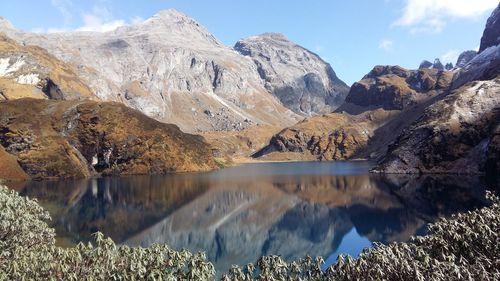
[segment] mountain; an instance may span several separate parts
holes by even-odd
[[[338,113],[332,113],[308,118],[290,127],[284,129],[272,137],[267,146],[252,155],[255,158],[266,160],[344,160],[353,158],[360,149],[366,146],[379,122],[383,122],[388,114],[383,110],[378,110],[370,114],[353,115]]]
[[[376,159],[378,164],[372,171],[383,173],[417,173],[496,174],[500,173],[500,99],[498,95],[500,88],[500,45],[494,45],[500,14],[500,5],[488,19],[483,36],[481,50],[477,55],[473,52],[465,52],[457,62],[459,66],[451,71],[439,70],[443,64],[422,63],[420,70],[407,70],[398,66],[377,66],[361,80],[353,84],[343,104],[334,113],[309,118],[274,135],[267,146],[255,153],[254,157],[276,160],[281,159],[305,159],[338,160],[361,158]]]
[[[331,66],[314,53],[288,40],[283,34],[273,33],[266,33],[261,35],[240,39],[233,48],[243,55],[251,58],[257,67],[258,73],[263,80],[266,88],[288,108],[299,114],[311,115],[330,112],[337,108],[343,101],[349,90],[348,86],[337,77]]]
[[[60,60],[75,66],[78,75],[90,88],[100,100],[121,102],[160,121],[176,124],[188,132],[241,130],[256,124],[277,126],[281,127],[295,123],[300,118],[296,113],[307,115],[331,111],[341,104],[348,88],[335,74],[331,67],[315,54],[279,36],[267,34],[242,40],[236,44],[235,49],[225,46],[196,21],[181,13],[171,9],[160,12],[142,23],[123,27],[107,32],[68,32],[44,34],[29,33],[14,29],[7,21],[3,20],[1,31],[22,45],[34,45],[43,48]],[[258,58],[239,54],[248,48],[263,55],[269,55],[270,61],[262,64]],[[282,58],[288,57],[283,61],[278,59],[277,51],[282,47]]]
[[[375,171],[387,173],[465,173],[469,174],[490,173],[495,174],[500,172],[500,95],[500,76],[493,80],[477,82],[461,87],[427,108],[422,116],[402,133],[390,147],[388,153],[379,164]]]
[[[276,160],[291,159],[314,160],[343,160],[361,157],[372,157],[384,153],[387,146],[397,135],[406,126],[416,119],[427,104],[449,88],[452,77],[452,72],[432,69],[408,70],[398,66],[376,66],[361,80],[353,84],[346,98],[346,102],[333,113],[308,118],[290,127],[284,129],[272,137],[268,145],[253,155],[253,157]]]
[[[0,101],[0,157],[7,160],[7,169],[0,170],[0,178],[12,178],[12,174],[19,174],[21,168],[28,177],[35,179],[60,178],[78,178],[102,175],[146,174],[191,171],[204,171],[216,168],[210,149],[202,137],[183,133],[177,126],[161,123],[119,103],[87,101],[64,101],[44,100],[24,98],[10,101]]]
[[[417,101],[429,96],[438,91],[446,90],[450,83],[452,76],[450,72],[437,69],[429,69],[425,68],[417,70],[408,70],[398,66],[383,66],[379,65],[374,67],[363,79],[353,84],[349,93],[346,99],[346,103],[350,103],[361,106],[370,106],[381,107],[387,110],[391,110],[395,109],[400,110],[417,103]]]
[[[238,130],[256,124],[289,125],[296,121],[297,116],[286,108],[266,90],[255,65],[251,59],[243,56],[221,43],[196,21],[174,10],[164,10],[143,22],[135,25],[122,27],[110,32],[70,32],[43,34],[36,34],[13,30],[5,30],[8,36],[23,44],[40,46],[61,60],[76,66],[79,75],[89,86],[100,100],[107,101],[119,101],[160,121],[177,124],[185,131]]]
[[[393,144],[389,146],[388,153],[382,157],[373,171],[387,173],[454,173],[499,175],[500,171],[500,98],[498,94],[500,90],[500,43],[492,38],[498,35],[498,25],[500,21],[500,4],[493,12],[487,22],[481,41],[481,45],[479,53],[457,70],[454,76],[450,93],[427,108],[419,119],[401,133]]]

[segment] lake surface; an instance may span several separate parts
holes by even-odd
[[[483,206],[487,183],[479,177],[437,176],[385,176],[368,174],[370,163],[361,161],[351,162],[306,162],[250,164],[209,173],[198,173],[152,176],[111,177],[81,180],[32,182],[12,184],[23,196],[35,197],[51,213],[60,245],[71,245],[80,241],[89,241],[93,232],[100,231],[122,244],[147,246],[153,243],[166,243],[174,249],[186,248],[192,251],[205,251],[219,272],[228,270],[233,263],[243,265],[255,261],[262,255],[277,254],[288,260],[298,259],[306,255],[323,256],[327,263],[334,262],[340,253],[355,255],[373,242],[407,241],[411,236],[426,234],[426,224],[441,217]]]

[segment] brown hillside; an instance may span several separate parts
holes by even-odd
[[[92,101],[58,101],[27,99],[0,102],[0,144],[10,155],[14,156],[21,167],[29,176],[36,179],[49,178],[70,178],[87,177],[95,175],[164,173],[209,170],[215,167],[210,150],[202,137],[184,133],[176,126],[159,122],[121,104],[115,103],[100,103]]]

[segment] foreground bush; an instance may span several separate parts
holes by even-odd
[[[262,257],[255,265],[249,264],[245,268],[233,267],[228,274],[223,275],[222,280],[483,280],[500,280],[500,199],[490,196],[492,206],[464,214],[460,214],[450,219],[444,219],[430,226],[431,234],[424,237],[418,237],[409,243],[394,243],[387,246],[377,244],[371,249],[364,250],[356,260],[349,257],[340,257],[336,263],[325,271],[320,270],[323,260],[319,258],[313,259],[308,257],[288,264],[276,256]],[[79,244],[75,247],[66,249],[55,246],[55,232],[45,223],[51,217],[33,200],[21,197],[15,192],[0,186],[0,280],[215,280],[215,273],[213,265],[207,261],[203,253],[193,254],[187,251],[174,251],[163,245],[154,245],[148,248],[132,248],[125,246],[117,246],[112,240],[97,232],[94,244]]]

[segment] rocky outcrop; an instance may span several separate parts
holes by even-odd
[[[282,128],[267,126],[256,125],[240,131],[218,132],[206,132],[201,134],[210,145],[212,148],[213,153],[219,160],[230,161],[234,161],[236,162],[241,161],[245,162],[250,156],[268,144],[273,135],[274,135],[283,129]]]
[[[448,63],[446,66],[446,67],[441,63],[440,59],[436,58],[433,63],[430,62],[426,60],[422,61],[422,62],[419,67],[419,69],[430,69],[445,70],[449,70],[454,67],[452,66],[452,64],[450,68]]]
[[[90,89],[78,76],[75,68],[51,55],[45,50],[41,48],[32,46],[23,46],[8,38],[0,33],[0,93],[1,91],[0,100],[28,97],[46,99],[91,99],[95,97]]]
[[[469,174],[492,173],[497,175],[500,171],[500,164],[498,154],[500,119],[500,76],[493,80],[476,82],[463,86],[428,108],[420,119],[405,130],[389,148],[389,152],[379,163],[378,167],[373,171],[387,173],[438,173]]]
[[[265,156],[264,159],[272,156],[268,154],[289,152],[304,155],[305,159],[332,160],[345,160],[350,158],[357,152],[366,146],[372,132],[373,127],[368,118],[358,117],[342,114],[333,113],[306,119],[291,127],[285,129],[272,137],[268,145],[253,155],[253,157],[257,158]]]
[[[383,66],[379,65],[374,67],[372,71],[363,77],[363,79],[353,84],[349,93],[346,98],[346,102],[365,107],[379,107],[388,110],[400,110],[416,104],[419,100],[427,98],[439,91],[446,91],[450,85],[453,73],[435,69],[430,69],[408,70],[398,66]]]
[[[337,77],[331,66],[314,53],[288,40],[284,35],[275,33],[266,33],[261,35],[249,37],[238,41],[234,47],[239,53],[252,59],[256,65],[259,75],[263,79],[265,87],[281,101],[283,105],[297,113],[307,115],[330,112],[337,108],[343,101],[349,90],[348,86]]]
[[[424,107],[448,89],[451,82],[452,72],[433,69],[407,70],[398,66],[377,66],[360,81],[353,84],[344,104],[333,113],[309,118],[283,130],[271,138],[269,145],[252,155],[255,158],[271,160],[290,160],[294,159],[303,160],[346,160],[358,157],[373,158],[385,153],[388,146],[406,126],[419,117]]]
[[[174,10],[165,10],[141,23],[102,33],[98,32],[71,32],[44,34],[34,34],[18,31],[6,30],[7,35],[20,43],[39,46],[47,50],[61,60],[77,66],[78,74],[101,100],[121,102],[144,113],[160,121],[177,124],[185,131],[239,130],[257,124],[284,126],[293,124],[297,119],[295,114],[286,108],[273,96],[266,89],[253,61],[221,43],[196,21]]]
[[[89,101],[57,101],[26,99],[0,102],[0,144],[11,157],[15,157],[19,165],[26,174],[35,179],[56,178],[77,178],[98,175],[167,173],[173,172],[209,170],[216,167],[208,146],[200,136],[191,135],[181,132],[177,126],[161,123],[119,103],[101,103]]]
[[[500,45],[496,45],[488,48],[482,52],[477,55],[464,66],[457,71],[453,78],[452,89],[456,89],[467,83],[472,81],[483,80],[489,80],[495,78],[500,72]]]
[[[458,58],[456,64],[457,67],[461,68],[466,66],[477,54],[477,52],[473,50],[469,50],[461,53]]]
[[[484,52],[487,48],[499,45],[500,43],[500,3],[497,8],[493,11],[491,15],[487,21],[482,37],[479,49],[479,53]]]

